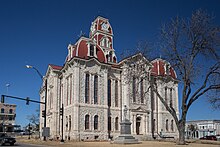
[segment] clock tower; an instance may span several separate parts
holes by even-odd
[[[92,22],[90,30],[90,39],[92,39],[94,43],[101,47],[105,54],[106,58],[109,64],[110,63],[116,63],[117,61],[116,55],[115,54],[115,50],[113,48],[113,33],[112,28],[108,20],[108,19],[99,16]]]

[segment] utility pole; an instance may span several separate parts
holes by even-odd
[[[45,101],[44,105],[45,103],[44,108],[45,112],[44,119],[44,127],[43,132],[46,128],[46,121],[47,107],[47,78],[45,78],[45,84],[44,82],[45,92]],[[29,65],[26,65],[26,68],[31,68],[35,70],[42,80],[43,82],[43,78],[44,79],[42,75],[39,71],[38,69],[33,66]],[[46,136],[44,136],[43,140],[46,141]]]
[[[45,111],[44,120],[44,128],[46,128],[46,116],[47,112],[46,114],[47,106],[47,79],[45,79],[45,103],[44,107]],[[45,135],[43,140],[46,141],[46,137]]]
[[[29,135],[28,139],[30,139],[30,124],[29,122],[28,129]]]

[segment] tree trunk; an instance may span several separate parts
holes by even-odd
[[[185,145],[186,144],[185,139],[185,121],[186,123],[185,119],[184,119],[180,121],[179,126],[179,139],[177,143],[177,144],[181,145]]]

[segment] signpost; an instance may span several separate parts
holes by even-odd
[[[50,135],[50,128],[48,127],[43,127],[43,129],[42,136],[45,137],[49,137]]]

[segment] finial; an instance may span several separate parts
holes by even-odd
[[[79,36],[78,34],[79,39],[80,37],[84,37],[85,35],[85,34],[81,29]]]

